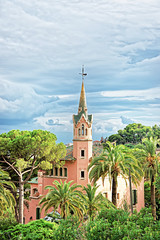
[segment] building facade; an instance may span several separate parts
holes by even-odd
[[[78,111],[77,115],[73,115],[73,145],[67,147],[67,153],[65,159],[61,159],[66,162],[63,167],[59,168],[53,166],[50,172],[40,171],[38,172],[38,176],[34,178],[29,182],[31,186],[30,199],[24,207],[24,218],[25,224],[32,220],[34,220],[45,217],[44,210],[40,213],[40,206],[39,204],[41,196],[45,195],[48,192],[45,190],[45,186],[52,185],[53,181],[56,180],[69,181],[73,180],[73,182],[85,186],[90,183],[87,169],[90,162],[92,158],[101,154],[103,150],[103,145],[99,144],[92,145],[92,126],[93,116],[88,114],[85,94],[84,81],[82,81],[82,84],[80,97]],[[126,202],[129,206],[129,184],[126,185],[126,183],[122,177],[118,177],[118,182],[117,197],[118,207],[123,206]],[[137,187],[133,185],[134,207],[138,212],[144,205],[144,182],[142,181],[140,185]],[[111,201],[111,187],[108,178],[106,178],[103,186],[100,178],[97,184],[101,186],[97,190],[102,193]]]

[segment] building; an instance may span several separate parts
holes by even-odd
[[[103,147],[101,144],[92,145],[92,126],[93,116],[88,114],[86,100],[84,85],[84,81],[82,81],[82,85],[80,97],[78,110],[78,114],[73,116],[73,145],[69,145],[67,148],[67,153],[65,159],[61,159],[66,162],[63,167],[59,168],[53,166],[53,168],[50,172],[46,173],[45,171],[39,171],[38,176],[34,178],[29,182],[31,186],[30,200],[28,202],[28,208],[24,205],[24,213],[25,223],[29,222],[30,220],[34,220],[45,217],[44,210],[40,213],[40,209],[39,202],[41,196],[46,194],[45,186],[52,185],[53,181],[56,180],[68,181],[72,180],[76,183],[85,186],[90,183],[87,170],[89,163],[93,157],[98,156],[102,153]],[[118,187],[117,191],[118,207],[122,206],[125,202],[129,204],[129,184],[126,185],[126,183],[122,177],[118,177]],[[133,184],[134,202],[134,207],[139,211],[144,205],[144,185],[143,180],[137,189]],[[98,182],[99,187],[98,191],[102,192],[110,201],[111,199],[111,189],[110,184],[108,179],[106,178],[103,187],[101,179]]]

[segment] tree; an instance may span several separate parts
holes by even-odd
[[[58,182],[59,181],[54,181],[53,184],[53,186],[47,186],[44,188],[49,190],[49,191],[46,196],[41,199],[40,204],[43,204],[41,208],[41,209],[45,208],[45,214],[52,206],[56,212],[60,207],[61,213],[61,217],[64,219],[66,219],[72,212],[80,218],[82,218],[84,208],[82,200],[82,193],[79,189],[81,188],[81,185],[79,185],[75,184],[71,185],[73,181],[71,181],[67,183],[65,180],[64,184],[62,181]]]
[[[143,175],[142,169],[141,168],[138,164],[138,162],[134,155],[132,154],[132,150],[127,148],[123,145],[120,145],[112,144],[108,141],[105,146],[103,153],[99,156],[93,159],[88,168],[89,171],[90,169],[89,178],[95,183],[101,176],[102,178],[102,182],[104,183],[105,178],[108,174],[110,183],[112,186],[112,201],[115,206],[117,205],[117,178],[120,174],[125,180],[128,178],[129,174],[129,168],[131,173],[132,179],[132,181],[136,184],[140,181]]]
[[[141,142],[144,137],[148,136],[152,136],[154,133],[151,127],[145,126],[144,126],[141,124],[137,123],[133,123],[126,126],[123,130],[119,130],[118,133],[119,134],[114,134],[110,136],[109,136],[108,140],[111,142],[117,141],[115,142],[118,144],[125,144],[129,143],[136,144]]]
[[[97,185],[95,183],[92,187],[90,184],[87,184],[87,187],[83,187],[83,191],[85,192],[85,195],[83,195],[82,194],[85,207],[86,214],[90,216],[89,217],[91,221],[93,220],[95,216],[97,211],[101,209],[102,205],[103,206],[109,205],[107,206],[112,207],[111,202],[110,202],[100,193],[96,194],[96,192],[99,186],[95,186]]]
[[[22,223],[23,221],[23,210],[24,188],[24,184],[29,180],[32,175],[34,170],[40,168],[45,169],[50,169],[53,163],[59,164],[59,160],[65,156],[65,147],[63,143],[56,144],[56,137],[54,134],[47,131],[37,130],[30,131],[26,131],[12,130],[11,132],[0,134],[0,155],[1,163],[3,167],[7,167],[7,170],[14,172],[18,178],[19,192],[19,222]]]
[[[10,181],[9,182],[10,178],[8,173],[4,171],[0,168],[0,215],[2,216],[5,211],[6,209],[7,211],[7,208],[11,209],[12,212],[15,204],[15,200],[12,194],[9,189],[5,188],[7,187],[15,189],[15,185]]]
[[[143,166],[146,178],[149,179],[150,179],[150,184],[151,198],[151,202],[152,214],[155,221],[156,219],[156,206],[155,193],[155,189],[156,175],[158,171],[159,154],[156,154],[157,144],[159,143],[159,139],[158,141],[157,138],[150,137],[148,140],[148,138],[144,138],[142,141],[142,144],[137,145],[137,148],[142,149],[141,154],[139,154],[142,161],[144,161]]]

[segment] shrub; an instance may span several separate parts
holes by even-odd
[[[55,223],[48,222],[42,219],[34,221],[33,221],[25,225],[21,224],[19,224],[16,226],[8,230],[3,232],[3,235],[1,232],[0,239],[5,240],[9,239],[16,240],[22,239],[25,240],[41,240],[46,239],[44,240],[54,239],[54,233],[57,228],[57,224]]]
[[[102,240],[111,239],[109,238],[111,233],[110,229],[110,225],[112,225],[107,221],[103,219],[98,220],[92,221],[91,221],[87,224],[86,229],[85,237],[87,237],[84,239],[89,240]]]
[[[98,219],[107,219],[110,224],[111,222],[111,225],[114,221],[118,221],[122,223],[126,222],[129,217],[129,213],[125,211],[122,209],[103,209],[99,214],[97,218]]]
[[[62,219],[58,228],[56,232],[55,233],[54,238],[55,236],[55,240],[70,240],[81,239],[81,231],[79,227],[79,222],[76,218],[72,218],[70,217],[66,219],[67,220]]]

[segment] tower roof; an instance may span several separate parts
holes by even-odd
[[[82,84],[80,97],[79,106],[78,113],[80,113],[82,111],[86,112],[87,110],[86,98],[85,94],[84,81],[82,81]]]

